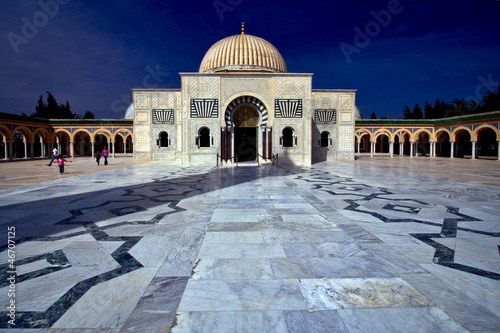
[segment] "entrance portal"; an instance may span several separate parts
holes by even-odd
[[[236,127],[234,133],[234,155],[238,157],[238,162],[251,161],[256,161],[257,147],[256,127]]]
[[[247,105],[237,108],[233,114],[233,121],[235,126],[234,131],[234,155],[238,157],[238,161],[242,162],[245,161],[255,161],[257,154],[257,129],[260,119],[258,111],[251,107]]]

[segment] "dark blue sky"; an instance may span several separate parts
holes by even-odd
[[[424,104],[426,100],[432,103],[438,98],[448,102],[455,98],[479,99],[490,89],[496,89],[500,80],[500,0],[436,1],[402,0],[364,1],[227,0],[171,1],[141,1],[25,0],[21,1],[3,1],[0,5],[1,52],[0,65],[0,112],[33,114],[40,95],[50,90],[59,103],[71,102],[72,111],[83,115],[88,109],[98,118],[122,118],[131,98],[130,88],[180,88],[179,72],[197,72],[202,58],[211,45],[223,38],[240,33],[240,22],[246,22],[246,33],[264,38],[277,47],[284,58],[289,72],[313,73],[313,89],[358,89],[356,103],[364,118],[369,118],[373,110],[378,117],[401,118],[404,105]]]

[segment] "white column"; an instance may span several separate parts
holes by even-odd
[[[123,149],[124,153],[123,153],[125,156],[126,152],[126,140],[124,140],[123,145]]]
[[[375,148],[375,142],[371,142],[370,140],[371,145],[370,149],[370,153],[371,157],[373,157]]]
[[[410,157],[414,157],[413,156],[414,147],[413,149],[414,146],[414,142],[410,142]]]
[[[450,158],[454,158],[454,149],[455,141],[450,141]]]
[[[24,158],[27,159],[28,157],[27,148],[28,146],[26,141],[23,142],[24,146],[24,156],[25,154]]]
[[[231,137],[231,151],[229,152],[229,156],[232,157],[234,153],[234,146],[235,142],[234,137],[234,127],[232,127],[230,128],[231,134],[230,133]]]
[[[394,147],[394,143],[392,140],[390,143],[389,149],[390,153],[390,156],[392,159],[393,155]]]
[[[113,157],[115,157],[115,142],[114,141],[110,144],[112,145],[113,153]]]
[[[91,142],[91,148],[92,156],[94,159],[95,155],[95,147],[94,142]]]
[[[357,149],[358,155],[360,152],[360,147],[361,143],[359,140],[357,143]]]
[[[402,156],[404,155],[404,142],[400,142],[400,148],[399,155]]]
[[[8,160],[9,156],[8,151],[8,141],[3,141],[4,143],[4,150],[5,158],[3,159]],[[500,149],[499,151],[499,160],[500,158]],[[500,145],[499,146],[500,148]]]
[[[475,160],[476,158],[476,145],[477,141],[471,141],[472,149],[472,159]]]

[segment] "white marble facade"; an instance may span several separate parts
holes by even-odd
[[[311,90],[312,74],[272,73],[239,73],[181,73],[182,89],[133,89],[134,111],[134,155],[136,159],[169,160],[185,163],[195,163],[216,164],[217,154],[222,155],[222,130],[231,132],[228,157],[238,154],[238,149],[235,145],[238,135],[233,117],[238,108],[247,107],[260,117],[248,127],[255,127],[256,137],[254,145],[261,158],[279,154],[280,163],[309,164],[318,161],[341,159],[354,159],[355,90]],[[210,134],[208,146],[201,147],[197,139],[200,135],[200,129],[207,127]],[[283,142],[283,129],[292,128],[293,138],[291,146]],[[160,143],[160,136],[162,132],[168,133],[168,142]],[[271,133],[271,146],[269,146],[269,136],[263,137],[266,131]]]

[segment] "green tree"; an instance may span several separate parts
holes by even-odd
[[[423,119],[423,114],[422,110],[419,105],[418,102],[414,107],[412,114],[413,119]]]
[[[499,84],[498,91],[496,92],[492,92],[490,91],[487,93],[482,97],[483,103],[481,107],[481,112],[487,112],[496,111],[500,110],[500,82]]]
[[[40,96],[38,103],[36,107],[36,112],[30,116],[34,117],[53,119],[77,119],[81,118],[81,115],[72,112],[71,107],[68,100],[65,104],[57,104],[55,97],[51,93],[47,91],[47,102],[45,105],[43,101],[43,96]]]
[[[84,115],[83,114],[83,119],[95,119],[95,115],[91,112],[90,111],[86,111]]]
[[[36,112],[30,116],[36,117],[43,118],[49,118],[48,113],[47,106],[44,104],[42,95],[41,94],[37,105],[35,109],[36,109]]]
[[[435,111],[432,105],[430,105],[426,100],[424,108],[424,118],[427,119],[436,119]]]
[[[375,113],[375,111],[373,111],[371,117],[371,119],[377,119],[377,117]]]
[[[407,105],[405,105],[403,109],[403,119],[412,119],[413,114],[412,113],[411,111]]]

